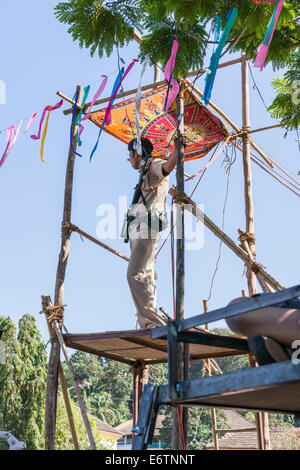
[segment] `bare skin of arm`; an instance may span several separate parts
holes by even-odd
[[[170,172],[176,167],[178,155],[177,148],[177,139],[174,139],[175,146],[173,151],[169,158],[168,159],[162,166],[164,170],[168,173],[172,173]],[[181,142],[185,147],[186,143],[186,139],[185,136],[182,136],[181,141]]]
[[[290,346],[295,339],[300,339],[300,310],[296,309],[290,309],[271,307],[266,307],[266,308],[253,311],[227,319],[226,322],[229,328],[236,333],[246,336],[254,336],[258,335],[265,336],[272,338],[282,344]],[[230,304],[243,301],[247,301],[248,297],[242,297],[233,300]]]

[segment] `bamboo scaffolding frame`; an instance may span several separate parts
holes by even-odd
[[[213,222],[209,219],[207,215],[203,213],[193,200],[188,197],[185,193],[177,191],[175,193],[174,188],[170,188],[170,193],[174,195],[176,203],[184,204],[184,208],[193,214],[199,222],[203,223],[216,237],[223,241],[225,245],[229,248],[243,261],[260,273],[261,277],[268,282],[269,285],[275,290],[279,290],[284,289],[284,286],[281,284],[266,271],[261,264],[254,264],[252,258],[228,236]]]
[[[243,249],[234,242],[211,221],[203,214],[193,201],[189,200],[192,206],[189,210],[200,220],[238,256],[252,269],[256,263],[256,271],[257,277],[263,288],[271,290],[271,288],[278,290],[284,287],[268,274],[262,267],[255,262],[255,258],[246,242],[243,243]],[[270,166],[273,166],[269,160],[250,138],[249,134],[262,131],[281,126],[280,124],[252,130],[243,124],[243,129],[241,129],[233,123],[229,117],[210,101],[209,106],[231,126],[236,132],[235,136],[241,135],[242,139],[247,139],[248,142]],[[62,237],[62,248],[59,262],[55,294],[55,305],[62,305],[63,295],[63,285],[66,263],[68,256],[70,236],[66,235]],[[69,160],[66,179],[65,194],[64,221],[73,229],[70,219],[66,214],[70,216],[71,212],[71,205],[72,183],[68,177],[70,158],[70,150],[69,153]],[[125,260],[130,261],[127,257],[109,247],[76,227],[76,232]],[[154,89],[168,83],[164,80],[159,81],[158,75],[159,69],[158,64],[154,64],[154,83],[142,87],[142,90]],[[68,356],[59,326],[56,322],[53,322],[53,326],[65,355],[68,364]],[[246,57],[244,54],[241,58],[222,63],[218,68],[222,68],[238,63],[242,63],[242,68],[246,63]],[[179,288],[178,287],[176,299],[176,312],[182,311],[182,302],[183,296],[178,295]],[[116,98],[122,98],[136,93],[137,89],[134,89],[118,94]],[[56,92],[59,96],[74,106],[76,102],[60,92]],[[206,71],[204,68],[187,74],[187,78]],[[202,94],[188,79],[184,80],[191,86],[200,97]],[[95,105],[105,103],[109,101],[110,97],[97,100]],[[139,42],[141,38],[137,32],[134,32],[134,38]],[[77,105],[76,114],[81,109],[80,100],[79,98]],[[65,115],[71,114],[74,108],[63,111]],[[84,107],[83,112],[87,110],[91,103],[86,103]],[[209,372],[211,375],[211,367],[216,367],[210,361],[209,366]],[[179,270],[177,265],[178,279],[182,274],[182,270]],[[183,212],[186,208],[186,202],[187,196],[183,193],[185,197]],[[94,445],[93,438],[89,436],[92,447]],[[260,424],[259,428],[262,430],[261,416],[259,416]],[[216,434],[225,431],[216,429]],[[73,128],[73,140],[76,133],[74,127]],[[64,274],[59,273],[59,265]],[[73,141],[73,147],[75,148],[77,142]],[[66,205],[66,197],[70,201]],[[78,87],[80,89],[82,97],[82,87]],[[182,187],[180,191],[184,192],[184,187]],[[181,171],[177,169],[177,175]],[[60,362],[58,367],[62,368]],[[238,432],[235,429],[230,431]],[[52,363],[51,370],[54,369]],[[260,442],[263,438],[261,434]]]

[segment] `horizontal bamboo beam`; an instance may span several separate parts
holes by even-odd
[[[152,83],[148,85],[142,86],[140,90],[145,91],[150,89],[154,89],[167,84],[167,80],[160,80],[162,81]],[[243,60],[239,58],[220,64],[218,67],[219,69],[239,63]],[[116,99],[125,97],[137,93],[137,88],[131,90],[117,94]],[[201,69],[190,72],[185,76],[189,77],[202,73],[204,73],[208,70],[201,68]],[[58,91],[57,95],[65,100],[74,106],[75,102],[62,93]],[[109,101],[111,97],[106,97],[108,98],[103,98],[96,101],[94,106],[105,103]],[[73,112],[73,107],[64,111],[65,116]],[[90,102],[85,104],[84,108],[87,109],[91,104]],[[82,109],[78,104],[76,109]]]
[[[244,135],[245,133],[250,134],[263,131],[272,129],[274,128],[283,127],[281,123],[279,124],[273,125],[256,129],[244,131],[242,129],[241,132],[234,135],[232,136],[234,137],[241,135],[240,136]]]
[[[285,288],[263,268],[261,264],[254,262],[248,254],[241,248],[228,236],[207,217],[199,208],[194,201],[193,201],[183,192],[175,191],[174,188],[171,188],[170,192],[175,198],[175,202],[179,204],[184,204],[184,208],[190,212],[195,216],[197,220],[201,222],[210,230],[228,247],[241,259],[252,269],[255,269],[255,272],[259,273],[260,277],[267,281],[268,284],[276,290],[281,290]]]
[[[124,255],[121,253],[113,249],[107,245],[102,242],[101,242],[92,236],[80,229],[76,226],[70,223],[71,224],[64,224],[64,229],[70,230],[74,232],[77,232],[79,235],[84,237],[88,239],[99,246],[114,254],[124,260],[128,262],[129,262],[129,258]],[[156,271],[155,273],[155,281],[158,277]]]
[[[76,232],[80,235],[88,239],[99,246],[109,251],[124,260],[128,262],[129,262],[129,258],[124,255],[121,253],[113,249],[107,245],[101,242],[92,236],[82,230],[76,226],[70,223],[71,224],[65,224],[63,228],[68,229],[74,232]]]

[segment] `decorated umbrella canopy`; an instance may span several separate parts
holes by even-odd
[[[203,157],[217,144],[223,140],[228,135],[228,131],[222,122],[215,116],[201,103],[190,89],[186,88],[184,92],[184,121],[185,127],[184,131],[187,138],[187,145],[185,149],[185,159],[186,161]],[[163,109],[167,90],[167,85],[145,93],[141,97],[140,120],[140,130],[141,136],[150,139],[154,147],[153,155],[162,158],[167,158],[168,150],[172,152],[174,145],[173,141],[176,130],[176,101],[173,102],[167,113],[164,113]],[[112,107],[111,118],[111,124],[103,126],[105,131],[126,143],[136,136],[135,113],[135,96],[133,98],[120,102]],[[101,127],[106,109],[102,109],[91,113],[90,120],[100,127]]]

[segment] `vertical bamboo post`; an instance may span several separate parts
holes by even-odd
[[[256,259],[255,247],[254,210],[252,188],[252,177],[250,157],[250,141],[249,137],[250,123],[250,100],[249,89],[248,62],[244,51],[242,54],[243,61],[241,63],[242,85],[242,118],[244,135],[243,136],[243,158],[244,180],[245,207],[246,223],[246,232],[250,235],[248,243],[254,260]],[[256,416],[257,425],[259,440],[259,447],[265,450],[268,443],[268,438],[266,434],[268,417],[263,415],[265,414],[260,412]],[[257,292],[256,287],[256,276],[249,266],[247,269],[247,273],[248,291],[250,297]]]
[[[55,446],[56,414],[57,406],[57,393],[58,385],[59,363],[60,349],[59,342],[55,341],[51,345],[48,367],[47,379],[46,398],[45,423],[45,450],[53,450]],[[69,251],[71,231],[62,230],[61,247],[57,269],[55,290],[54,305],[63,305],[64,280]],[[63,218],[63,222],[71,223],[72,196],[75,155],[70,144],[69,149],[65,183],[64,203]],[[77,109],[72,124],[72,141],[73,149],[76,150],[77,144],[76,138],[77,128],[75,121],[79,111]],[[78,103],[82,104],[83,88],[77,85],[78,99]]]
[[[66,382],[61,363],[59,363],[59,377],[63,394],[66,409],[70,428],[73,442],[75,450],[80,450],[79,444],[76,431],[73,414],[70,401],[68,392]]]
[[[177,205],[176,229],[176,321],[181,321],[184,317],[184,277],[185,273],[184,266],[184,205]],[[180,85],[180,91],[176,98],[177,112],[177,136],[178,134],[177,149],[178,155],[176,173],[176,188],[180,191],[184,191],[184,146],[182,145],[180,137],[184,135],[184,106],[183,83],[181,80]],[[172,448],[175,449],[180,449],[180,443],[179,426],[176,408],[173,413],[173,425]],[[178,378],[180,382],[183,378],[183,349],[182,344],[178,343],[178,350],[177,362]],[[187,416],[188,410],[184,407],[182,415],[182,428],[187,431]],[[185,432],[184,438],[184,442],[186,445],[187,432]]]
[[[216,431],[217,427],[216,412],[214,408],[211,408],[211,419],[213,434],[214,444],[214,448],[215,450],[219,450],[219,445],[217,432]],[[211,377],[211,363],[210,359],[207,359],[207,375]],[[204,314],[208,312],[207,300],[203,299],[203,306]],[[207,331],[209,326],[207,322],[205,325],[205,328]]]
[[[73,414],[70,401],[68,392],[65,378],[61,362],[59,362],[59,378],[62,390],[65,405],[67,414],[73,442],[75,450],[80,450],[79,444],[76,431]],[[42,303],[43,309],[51,305],[51,300],[49,296],[42,296]],[[48,320],[46,313],[45,314],[46,320],[50,337],[53,338],[52,328]]]
[[[243,160],[244,182],[245,211],[246,219],[246,232],[254,236],[254,212],[252,190],[252,176],[250,158],[250,142],[249,138],[250,122],[249,90],[248,67],[248,62],[245,53],[242,53],[241,71],[242,73],[242,119],[244,135],[243,136]],[[256,293],[256,279],[255,275],[251,269],[247,266],[247,278],[249,294],[250,296]],[[250,241],[249,246],[254,258],[255,258],[255,241]]]
[[[57,336],[61,348],[65,357],[66,362],[68,366],[71,377],[76,394],[79,406],[83,420],[88,436],[92,450],[97,450],[92,431],[91,426],[87,414],[86,410],[80,391],[79,385],[77,381],[74,369],[72,364],[65,344],[63,338],[59,325],[57,321],[53,321],[53,328]]]

